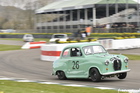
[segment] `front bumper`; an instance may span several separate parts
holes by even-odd
[[[117,71],[107,73],[103,73],[100,75],[109,75],[121,73],[129,72],[131,70],[129,69],[125,70]]]

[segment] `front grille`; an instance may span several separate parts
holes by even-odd
[[[114,65],[114,70],[117,71],[117,70],[121,70],[121,65],[122,67],[121,60],[117,59],[115,61],[114,59],[114,63],[113,67]]]

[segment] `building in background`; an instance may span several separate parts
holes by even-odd
[[[126,33],[127,32],[133,32],[137,31],[132,28],[136,27],[135,28],[140,26],[140,19],[139,17],[140,13],[139,9],[140,7],[138,2],[131,0],[59,0],[59,1],[52,3],[41,8],[37,10],[36,11],[36,27],[38,32],[43,33],[59,33],[68,32],[72,33],[83,29],[88,26],[91,25],[94,27],[93,32],[98,32],[96,33],[103,32],[123,32],[125,28]],[[110,29],[108,30],[106,30],[106,25],[110,25]]]

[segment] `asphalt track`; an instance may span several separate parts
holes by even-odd
[[[140,61],[134,61],[130,60],[129,63],[129,67],[131,70],[128,74],[127,78],[123,80],[120,80],[116,78],[109,78],[105,79],[100,82],[97,83],[87,79],[74,79],[62,80],[58,80],[56,76],[53,76],[51,75],[52,71],[52,62],[42,61],[40,59],[40,53],[41,53],[40,49],[34,49],[30,50],[24,50],[6,51],[0,51],[0,77],[15,78],[23,78],[31,80],[35,80],[53,82],[65,84],[77,84],[90,86],[99,87],[108,87],[120,89],[139,89],[140,87]],[[140,49],[134,49],[130,50],[108,51],[111,53],[121,53],[135,54],[139,55],[140,51]]]

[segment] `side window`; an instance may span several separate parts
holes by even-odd
[[[70,52],[68,51],[71,49],[68,49],[64,50],[64,51],[62,55],[64,57],[69,57]]]
[[[82,56],[82,52],[81,52],[80,48],[71,48],[71,57],[75,57]]]

